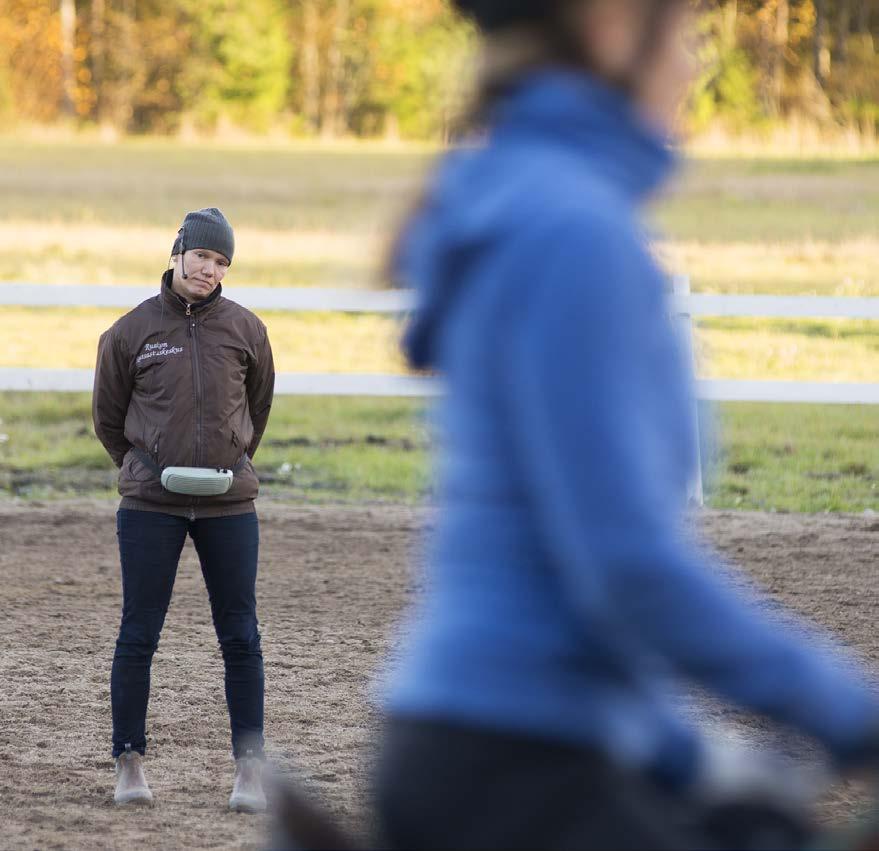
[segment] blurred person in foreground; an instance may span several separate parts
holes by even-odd
[[[220,209],[208,208],[187,213],[172,247],[171,267],[162,276],[161,291],[122,317],[100,337],[93,395],[93,415],[96,433],[118,468],[122,500],[116,517],[123,590],[122,618],[111,671],[112,749],[118,775],[114,799],[117,804],[152,803],[143,767],[151,664],[171,598],[178,563],[187,535],[193,539],[209,595],[212,615],[225,666],[225,689],[236,769],[229,806],[238,811],[265,810],[262,786],[264,675],[255,593],[260,532],[254,505],[259,483],[251,462],[267,424],[274,391],[273,357],[265,326],[254,314],[223,296],[221,283],[234,257],[234,233]],[[193,739],[204,739],[202,718],[188,732]]]
[[[394,848],[720,848],[726,840],[700,821],[700,803],[724,777],[719,755],[675,713],[671,685],[688,681],[818,739],[843,768],[877,757],[877,700],[836,655],[815,650],[797,627],[773,625],[686,540],[680,527],[696,440],[691,419],[691,377],[672,330],[666,280],[648,250],[638,211],[675,165],[668,141],[694,68],[689,44],[695,16],[687,0],[456,0],[482,31],[484,65],[473,137],[445,157],[400,238],[393,263],[397,280],[418,290],[419,305],[403,343],[412,367],[440,371],[448,389],[439,411],[441,442],[439,510],[427,557],[426,592],[408,620],[400,654],[386,682],[388,719],[378,767],[377,800],[386,841]]]

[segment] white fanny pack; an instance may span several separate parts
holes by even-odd
[[[195,496],[218,496],[227,493],[231,488],[235,474],[244,468],[249,459],[246,452],[232,469],[176,466],[161,469],[149,454],[134,446],[133,451],[140,461],[152,470],[160,479],[162,487],[167,491],[179,494]]]
[[[231,487],[234,476],[232,470],[219,468],[181,467],[166,467],[161,473],[161,485],[168,491],[180,494],[199,496],[213,496],[225,494]]]

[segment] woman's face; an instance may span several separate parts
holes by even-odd
[[[208,297],[223,279],[229,266],[229,262],[224,255],[210,249],[198,248],[186,251],[182,258],[177,254],[173,259],[173,267],[172,290],[182,297],[189,303],[194,303]],[[185,270],[186,277],[182,276]]]
[[[655,33],[645,34],[651,0],[589,0],[577,6],[573,22],[584,51],[596,72],[603,77],[626,84],[642,114],[663,133],[670,134],[674,132],[681,106],[697,70],[695,55],[696,20],[689,3],[666,0]]]

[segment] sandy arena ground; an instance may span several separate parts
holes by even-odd
[[[220,660],[205,591],[191,542],[184,551],[173,600],[153,669],[148,771],[157,804],[151,809],[121,812],[110,802],[114,781],[110,756],[109,671],[119,614],[120,592],[113,503],[79,502],[43,504],[0,503],[0,597],[4,638],[0,658],[0,846],[5,849],[258,848],[266,841],[266,818],[231,814],[226,809],[232,774]],[[370,748],[378,717],[367,701],[369,679],[387,648],[396,618],[409,593],[407,564],[430,514],[404,507],[308,508],[263,504],[259,599],[267,677],[266,730],[270,754],[285,770],[294,766],[305,782],[349,825],[362,826],[366,820]],[[707,536],[776,598],[830,629],[879,670],[879,636],[875,627],[879,604],[879,519],[872,517],[797,516],[707,512],[700,521]],[[709,722],[733,723],[749,739],[769,736],[766,726],[709,705]],[[852,814],[861,800],[855,787],[839,786],[831,794],[828,812],[836,816]]]

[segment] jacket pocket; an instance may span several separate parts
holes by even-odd
[[[233,428],[230,433],[231,452],[230,455],[231,461],[228,467],[232,469],[238,466],[244,458],[246,449],[237,431]]]
[[[159,428],[150,423],[146,423],[143,434],[144,443],[142,449],[153,461],[160,469],[163,467],[160,458],[161,433]]]
[[[121,493],[126,484],[133,485],[145,484],[156,480],[157,476],[153,470],[139,458],[137,453],[134,449],[130,449],[123,460],[123,464],[120,470],[118,480]],[[131,495],[129,492],[125,495]]]

